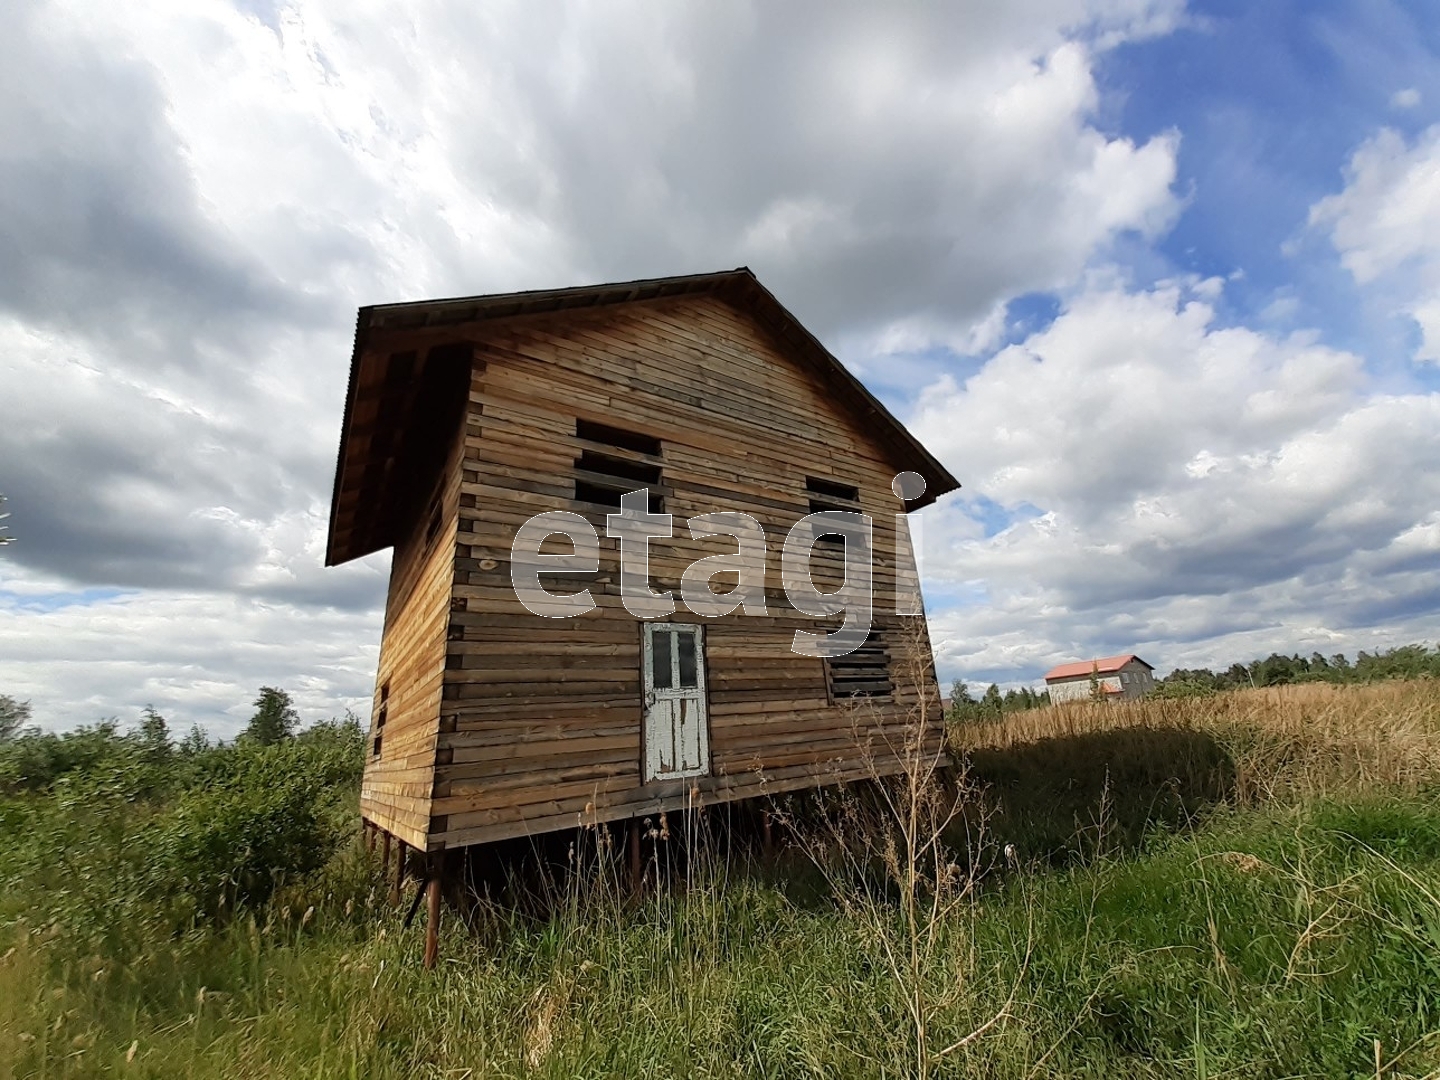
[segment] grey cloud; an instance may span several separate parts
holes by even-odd
[[[298,559],[299,573],[255,579],[255,569],[265,557],[263,527],[278,516],[302,514],[329,479],[330,436],[297,444],[284,440],[262,398],[230,403],[222,394],[219,417],[204,415],[155,398],[118,377],[79,371],[69,365],[13,354],[11,367],[0,372],[0,492],[6,493],[17,542],[4,550],[5,561],[56,578],[85,585],[240,591],[277,600],[369,610],[381,601],[376,584],[363,575],[322,571],[319,556]]]
[[[196,129],[193,100],[215,92],[165,51],[199,46],[226,60],[211,66],[240,81],[249,56],[217,39],[218,23],[135,23],[135,41],[117,42],[34,0],[23,0],[0,52],[0,304],[27,327],[50,331],[56,373],[71,361],[101,371],[116,384],[107,398],[67,399],[37,364],[0,375],[9,420],[0,430],[0,479],[27,537],[7,556],[21,566],[83,584],[234,591],[301,604],[374,607],[376,592],[368,577],[319,572],[291,546],[275,568],[260,536],[282,517],[308,511],[328,492],[353,304],[427,292],[464,292],[754,263],[783,299],[825,330],[922,313],[962,322],[1010,290],[1053,282],[1074,271],[1112,231],[1065,207],[1068,179],[1101,141],[1067,93],[1090,90],[1083,56],[1042,99],[1052,131],[1032,161],[984,125],[964,94],[955,123],[944,108],[915,107],[915,95],[954,93],[960,79],[980,97],[1038,77],[1030,65],[1095,18],[1096,5],[1057,0],[1030,11],[929,11],[713,5],[624,18],[573,10],[560,21],[529,11],[497,16],[460,4],[422,14],[406,35],[395,35],[393,17],[356,16],[331,35],[323,17],[298,30],[325,84],[369,99],[369,122],[266,100],[231,109],[223,87],[210,108],[233,132]],[[249,146],[236,182],[276,187],[267,207],[200,189],[204,154],[228,151]],[[458,229],[481,204],[554,240],[519,252],[464,237]],[[879,116],[859,115],[856,73],[877,41],[890,96]],[[247,9],[286,42],[297,30],[263,2]],[[479,63],[435,66],[456,41],[467,41]],[[1167,202],[1166,178],[1143,180],[1143,203]],[[746,239],[768,215],[780,237],[768,246]],[[990,150],[1008,148],[1013,164],[993,170]],[[1146,4],[1116,3],[1121,23]]]
[[[1149,213],[1167,208],[1170,152],[1155,143],[1157,173],[1141,181],[1142,167],[1125,174],[1137,185],[1132,208],[1104,221],[1099,193],[1086,197],[1075,176],[1090,177],[1101,136],[1085,127],[1086,108],[1065,95],[1089,92],[1089,72],[1073,60],[1062,72],[1030,70],[1027,64],[1063,43],[1057,11],[1085,21],[1080,5],[1056,4],[1003,16],[976,7],[863,9],[854,5],[765,5],[700,5],[645,25],[606,15],[599,26],[574,11],[545,48],[512,48],[485,67],[485,84],[506,106],[509,127],[498,131],[490,114],[469,109],[446,120],[454,143],[471,148],[462,164],[471,183],[499,189],[562,230],[586,276],[605,280],[748,262],[802,319],[824,334],[873,329],[896,319],[918,317],[959,327],[984,316],[1000,298],[1068,281],[1115,233],[1144,226]],[[985,112],[991,98],[1016,83],[1047,79],[1066,84],[1037,95],[1040,131],[994,124]],[[490,27],[477,16],[473,25],[452,11],[475,41],[494,40]],[[567,64],[569,39],[586,34],[584,60]],[[768,220],[775,227],[768,241],[754,234]]]
[[[285,290],[206,217],[183,151],[169,123],[157,73],[135,58],[111,54],[81,36],[57,33],[52,16],[37,0],[21,0],[0,40],[0,307],[19,318],[113,341],[124,350],[127,366],[158,367],[195,362],[189,346],[197,336],[234,336],[248,317],[315,320],[314,304]]]

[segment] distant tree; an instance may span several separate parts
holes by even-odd
[[[1322,681],[1334,684],[1364,683],[1382,679],[1440,678],[1440,647],[1412,643],[1374,652],[1359,650],[1353,663],[1343,652],[1327,657],[1317,651],[1304,658],[1298,652],[1289,656],[1276,652],[1246,664],[1236,662],[1219,674],[1203,669],[1176,669],[1160,681],[1162,688],[1171,687],[1174,692],[1167,696],[1188,696],[1205,687],[1213,691],[1272,686]]]
[[[4,546],[14,541],[15,537],[8,535],[7,527],[0,523],[0,546]],[[2,522],[10,516],[8,512],[3,512],[3,507],[6,501],[6,496],[0,493],[0,522]]]
[[[1036,707],[1039,703],[1037,695],[1028,686],[1006,691],[1003,698],[1003,709],[1007,712],[1015,712],[1028,710]]]
[[[1100,701],[1104,700],[1104,692],[1099,673],[1098,662],[1092,664],[1092,668],[1089,679],[1089,692],[1090,700],[1095,701]]]
[[[203,728],[195,724],[177,746],[181,755],[185,757],[195,757],[205,752],[211,748],[210,740]]]
[[[998,684],[991,683],[980,701],[981,708],[986,712],[998,716],[1002,713],[1004,704],[1002,695]]]
[[[139,736],[147,755],[157,761],[167,759],[173,751],[167,722],[163,716],[156,711],[152,705],[147,705],[144,710],[139,728]]]
[[[0,695],[0,741],[14,738],[31,719],[31,707],[29,701],[18,701],[8,695]]]
[[[1256,685],[1249,667],[1236,661],[1227,671],[1224,688],[1229,689],[1235,689],[1247,686],[1252,687]]]
[[[262,687],[255,703],[256,710],[243,735],[263,745],[274,745],[291,737],[298,722],[298,715],[293,707],[290,695],[281,689],[270,687]]]
[[[949,707],[946,716],[947,721],[954,723],[986,723],[999,720],[1006,714],[1049,704],[1048,693],[1037,693],[1029,687],[1015,688],[1002,692],[998,684],[991,683],[979,700],[974,696],[963,679],[956,679],[952,685]]]

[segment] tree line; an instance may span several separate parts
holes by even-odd
[[[1365,683],[1389,679],[1440,678],[1440,645],[1409,644],[1375,652],[1359,651],[1353,661],[1341,652],[1328,657],[1317,651],[1306,657],[1298,653],[1287,655],[1276,652],[1248,663],[1237,662],[1219,671],[1204,668],[1178,668],[1157,681],[1156,695],[1163,697],[1201,696],[1228,690],[1267,687],[1313,682],[1340,684]],[[1025,687],[1002,692],[995,682],[977,699],[962,678],[954,680],[945,719],[955,722],[975,722],[999,719],[1006,714],[1050,704],[1049,693]]]
[[[1328,657],[1317,651],[1308,656],[1274,653],[1246,664],[1238,662],[1219,672],[1206,668],[1176,669],[1160,680],[1160,685],[1172,693],[1189,691],[1203,693],[1250,687],[1268,687],[1309,682],[1323,682],[1337,684],[1365,683],[1389,679],[1413,679],[1440,676],[1440,644],[1433,648],[1422,644],[1409,644],[1375,652],[1360,651],[1353,662],[1342,652]]]
[[[89,772],[104,763],[125,763],[127,772],[146,792],[155,785],[150,781],[163,776],[168,785],[172,773],[186,771],[187,764],[203,772],[226,756],[227,751],[279,746],[296,741],[327,740],[362,746],[365,733],[353,713],[299,732],[299,717],[289,693],[279,688],[260,687],[249,722],[232,743],[213,739],[197,724],[182,738],[173,739],[167,719],[151,706],[145,706],[137,725],[123,732],[115,717],[56,734],[32,725],[33,711],[30,703],[0,693],[0,792],[43,791],[65,776]]]
[[[1004,714],[1036,708],[1051,703],[1048,691],[1035,691],[1027,687],[1002,692],[997,684],[992,683],[978,700],[973,696],[964,680],[956,679],[953,684],[946,713],[946,720],[958,722],[977,722],[1000,719]]]

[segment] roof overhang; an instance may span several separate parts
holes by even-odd
[[[458,356],[434,348],[399,354],[369,350],[371,338],[379,332],[456,328],[501,319],[598,307],[693,294],[716,294],[748,312],[845,404],[892,457],[897,469],[918,472],[927,482],[924,495],[906,505],[915,510],[960,487],[959,482],[759,281],[747,267],[734,270],[600,285],[366,306],[358,311],[332,502],[325,565],[336,565],[395,544],[398,521],[395,505],[401,480],[392,475],[397,449],[405,444],[408,426],[425,422],[424,388],[448,380]]]

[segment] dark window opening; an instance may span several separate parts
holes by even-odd
[[[654,437],[590,421],[577,419],[576,426],[576,434],[579,438],[616,447],[651,456],[659,456],[661,452],[660,440]]]
[[[858,487],[830,480],[812,477],[806,477],[806,488],[807,492],[837,500],[841,500],[858,505],[859,497]]]
[[[858,487],[831,480],[806,476],[806,490],[808,497],[809,513],[836,512],[857,514],[861,512]],[[845,542],[845,536],[838,532],[820,532],[824,526],[816,524],[815,529],[815,542],[826,547],[842,547]],[[863,541],[863,536],[856,534],[857,543]]]
[[[388,708],[389,684],[387,680],[380,688],[380,700],[376,712],[372,745],[372,756],[378,758],[381,754],[383,735],[383,730],[387,720]]]
[[[894,690],[889,671],[890,659],[879,632],[872,630],[863,645],[846,656],[825,659],[827,679],[832,699],[837,701],[864,698],[890,697]]]
[[[661,464],[586,448],[575,460],[575,500],[612,510],[621,509],[621,495],[644,487],[649,491],[648,510],[652,513],[664,513],[663,478]],[[660,441],[652,437],[577,419],[576,432],[579,438],[604,444],[611,449],[656,457],[660,454]]]

